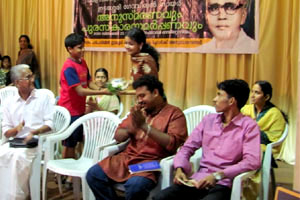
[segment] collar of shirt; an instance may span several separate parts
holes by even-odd
[[[242,121],[241,118],[243,117],[242,113],[240,113],[234,117],[230,122],[228,125],[233,124],[237,126],[241,126],[242,125]],[[221,114],[218,114],[217,119],[217,123],[222,126],[223,122],[222,123],[223,113],[219,113]]]
[[[30,94],[28,98],[26,100],[22,99],[20,95],[19,96],[19,92],[17,92],[17,95],[16,102],[21,101],[27,101],[32,98],[35,98],[36,96],[36,90],[38,89],[33,89]]]

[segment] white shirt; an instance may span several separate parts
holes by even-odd
[[[24,128],[15,136],[18,137],[26,137],[32,129],[33,130],[37,129],[45,125],[49,126],[52,130],[53,126],[53,122],[54,106],[49,96],[45,94],[37,89],[34,89],[31,93],[29,97],[25,100],[20,97],[19,93],[11,97],[4,101],[3,109],[2,133],[5,138],[4,133],[8,130],[17,126],[24,120],[25,122]]]

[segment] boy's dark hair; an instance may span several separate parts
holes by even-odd
[[[66,49],[69,47],[73,48],[77,45],[79,45],[83,43],[84,41],[84,36],[77,33],[72,33],[68,35],[65,39],[65,45]]]
[[[147,53],[152,56],[156,63],[157,67],[157,71],[159,71],[159,66],[160,68],[159,61],[160,55],[158,51],[152,46],[146,42],[146,36],[143,30],[135,27],[129,30],[129,31],[125,33],[125,36],[129,37],[132,40],[138,43],[139,44],[143,43],[142,49],[139,51],[142,53]]]
[[[226,80],[220,83],[217,83],[217,87],[219,90],[223,90],[227,93],[229,97],[233,97],[236,99],[238,108],[241,109],[246,103],[249,97],[250,90],[247,82],[243,80],[239,79],[232,79],[230,80]]]
[[[158,90],[160,97],[161,95],[166,102],[166,98],[163,87],[163,83],[158,80],[155,76],[151,75],[145,75],[133,82],[133,88],[136,89],[143,86],[146,86],[149,91],[152,92],[156,89]]]

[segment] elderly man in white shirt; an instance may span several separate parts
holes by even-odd
[[[13,137],[16,138],[25,138],[25,143],[37,135],[50,131],[53,126],[53,121],[54,105],[52,104],[49,96],[43,94],[38,90],[34,88],[34,76],[28,65],[22,64],[21,65],[17,65],[11,68],[11,78],[18,90],[18,94],[9,98],[5,101],[3,103],[2,137],[7,138]],[[9,143],[5,143],[0,146],[0,199],[26,199],[29,194],[29,179],[32,162],[37,154],[37,147],[33,148],[14,148],[9,146]]]

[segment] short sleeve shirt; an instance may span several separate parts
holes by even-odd
[[[83,115],[85,111],[85,108],[86,96],[79,96],[76,91],[75,88],[76,86],[80,85],[84,88],[88,88],[88,84],[91,80],[91,77],[86,63],[84,59],[81,60],[81,63],[78,63],[68,58],[65,62],[61,71],[60,80],[60,85],[61,87],[60,92],[60,96],[58,104],[64,107],[69,110],[69,111],[72,117],[73,116]]]

